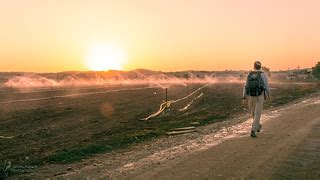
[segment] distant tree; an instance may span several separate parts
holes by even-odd
[[[312,68],[312,74],[315,78],[320,79],[320,62],[319,62],[315,65],[316,66]]]
[[[270,78],[271,74],[270,68],[268,68],[263,66],[262,69],[262,71],[266,73],[267,75],[268,76],[269,76]]]
[[[185,74],[182,76],[186,79],[189,79],[190,77],[190,75],[189,74]]]

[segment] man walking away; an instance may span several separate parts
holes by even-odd
[[[261,127],[262,127],[260,123],[260,119],[263,107],[263,101],[270,97],[270,90],[267,77],[264,72],[261,71],[261,62],[257,60],[254,64],[254,71],[250,71],[247,77],[246,83],[243,89],[243,100],[247,99],[249,106],[250,111],[253,118],[253,121],[251,131],[251,137],[257,137],[256,132],[260,132]]]

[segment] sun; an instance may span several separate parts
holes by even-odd
[[[90,48],[87,57],[87,65],[89,69],[95,71],[116,70],[122,70],[123,68],[124,54],[123,50],[119,47],[110,45],[97,45]]]

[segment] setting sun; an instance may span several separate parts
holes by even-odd
[[[123,69],[124,53],[122,49],[118,47],[109,45],[98,45],[96,46],[95,46],[90,49],[89,50],[87,58],[87,65],[89,69],[94,71],[115,70],[119,70]]]

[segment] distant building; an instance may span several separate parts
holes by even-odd
[[[300,80],[305,79],[303,80],[309,79],[313,79],[312,70],[312,68],[305,68],[307,69],[302,69],[288,70],[286,78],[288,80]]]

